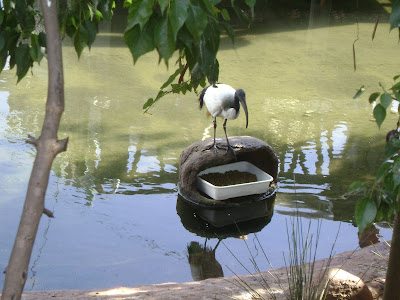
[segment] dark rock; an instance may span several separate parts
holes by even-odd
[[[213,148],[207,149],[214,143],[212,139],[196,142],[185,149],[180,155],[179,174],[179,193],[187,200],[203,206],[214,207],[227,207],[239,205],[238,198],[232,200],[217,201],[200,194],[197,189],[197,175],[202,171],[208,168],[240,161],[247,161],[251,163],[269,174],[274,178],[274,184],[271,185],[271,190],[275,190],[276,186],[278,171],[278,159],[273,148],[263,141],[253,137],[247,136],[228,137],[233,150],[227,151],[221,148],[216,153]],[[217,139],[217,146],[226,147],[225,139]],[[248,201],[254,201],[253,197],[246,197]]]

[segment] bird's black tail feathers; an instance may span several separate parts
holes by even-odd
[[[199,101],[199,107],[201,110],[204,104],[204,96],[208,87],[204,88],[200,94]]]

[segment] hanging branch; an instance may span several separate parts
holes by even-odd
[[[356,71],[356,59],[355,48],[355,44],[359,39],[359,27],[358,18],[357,20],[357,36],[353,43],[353,63],[354,71]]]
[[[380,16],[378,15],[376,18],[376,19],[372,35],[372,42],[374,39],[375,35],[379,21]]]

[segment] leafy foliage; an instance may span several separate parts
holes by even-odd
[[[17,66],[17,72],[18,82],[22,79],[33,66],[34,62],[40,63],[45,54],[46,42],[46,35],[43,29],[43,17],[39,9],[39,2],[32,0],[4,0],[0,12],[0,73],[3,69],[9,57],[10,70]],[[87,0],[83,1],[65,1],[59,1],[59,10],[60,30],[63,35],[67,35],[73,39],[75,48],[79,58],[85,46],[90,48],[96,37],[99,22],[103,19],[109,20],[112,15],[112,10],[115,6],[114,1],[104,0],[91,1]]]
[[[219,65],[216,57],[219,48],[221,29],[225,30],[228,35],[234,43],[234,31],[229,23],[230,17],[227,7],[217,8],[222,0],[124,0],[123,5],[128,11],[127,26],[124,33],[124,39],[130,50],[134,63],[143,55],[154,50],[158,52],[160,61],[164,60],[167,65],[170,59],[177,53],[176,70],[162,86],[156,97],[148,99],[143,108],[147,111],[163,96],[169,93],[185,93],[196,89],[199,85],[205,86],[207,80],[211,83],[218,81]],[[34,61],[40,63],[44,55],[46,46],[45,33],[41,30],[43,19],[39,9],[39,1],[31,0],[5,0],[0,12],[0,72],[4,67],[9,56],[10,58],[10,69],[17,65],[18,82],[22,79],[33,66]],[[115,7],[115,1],[105,0],[58,0],[60,30],[63,37],[67,36],[72,39],[78,57],[80,57],[85,47],[91,47],[96,38],[99,23],[103,20],[110,21]],[[231,0],[229,9],[237,14],[238,18],[250,26],[251,18],[243,9],[236,5],[235,0]],[[245,0],[246,4],[253,15],[256,0]]]
[[[400,193],[400,156],[399,121],[396,128],[387,134],[387,142],[385,148],[385,159],[376,174],[375,182],[369,184],[362,182],[354,182],[349,189],[349,194],[359,194],[362,196],[357,201],[355,211],[355,221],[361,232],[375,221],[383,221],[381,220],[391,221],[395,212],[399,209],[398,204]],[[387,91],[380,82],[379,85],[382,91],[370,94],[368,101],[375,106],[373,110],[373,115],[379,128],[386,118],[387,113],[386,111],[394,101],[400,100],[400,74],[393,77],[394,83],[391,88]],[[360,95],[360,88],[353,98],[358,98]],[[400,105],[398,112],[400,114]]]
[[[357,200],[355,212],[355,220],[360,232],[376,221],[392,221],[395,214],[399,209],[400,193],[400,141],[399,137],[400,127],[400,117],[399,119],[396,128],[388,133],[386,137],[385,155],[385,159],[377,172],[375,181],[371,183],[359,182],[354,182],[349,189],[349,194],[361,194],[362,196]],[[379,83],[381,91],[370,94],[368,101],[375,106],[373,111],[373,115],[379,128],[385,120],[387,114],[386,110],[391,105],[393,101],[400,102],[400,74],[393,77],[394,85],[387,91],[381,83]],[[400,28],[400,0],[396,0],[393,4],[389,21],[391,30],[395,28]],[[353,99],[359,98],[365,90],[363,85],[355,95]],[[398,107],[398,115],[400,116],[400,104]],[[374,30],[375,31],[379,19],[377,19]]]
[[[394,139],[387,142],[385,150],[386,156],[385,161],[380,167],[377,172],[375,182],[369,183],[361,182],[357,181],[352,184],[349,189],[349,194],[358,194],[362,196],[356,201],[355,216],[355,221],[361,232],[375,221],[392,221],[394,214],[399,208],[398,203],[400,192],[400,156],[398,155],[400,150],[400,140]]]
[[[398,0],[396,0],[393,4],[392,8],[392,12],[390,16],[389,23],[390,21],[390,30],[399,27],[400,21],[400,1]]]
[[[173,0],[169,1],[127,0],[123,3],[129,10],[127,27],[124,34],[125,41],[129,47],[133,57],[134,63],[143,55],[156,49],[159,55],[160,61],[164,60],[166,65],[175,52],[178,52],[177,67],[172,76],[164,83],[156,97],[148,99],[142,108],[148,111],[160,98],[169,93],[184,93],[194,90],[199,86],[205,86],[207,80],[211,83],[218,81],[219,65],[217,58],[222,27],[234,42],[234,32],[229,23],[230,16],[226,8],[218,9],[217,6],[221,0]],[[250,24],[250,19],[242,10],[235,6],[234,0],[231,3],[239,17]],[[252,12],[254,8],[255,1],[246,1]],[[187,71],[190,75],[185,82],[184,77]]]

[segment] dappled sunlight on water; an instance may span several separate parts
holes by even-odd
[[[352,96],[363,83],[369,93],[378,89],[377,83],[387,84],[398,71],[391,61],[398,53],[397,37],[382,20],[374,42],[370,40],[374,16],[338,14],[320,24],[303,17],[282,21],[266,18],[249,31],[239,31],[234,49],[228,38],[222,38],[219,60],[221,71],[219,80],[246,91],[249,113],[249,126],[246,130],[244,115],[227,123],[228,135],[250,135],[265,141],[274,148],[280,161],[278,188],[272,220],[264,217],[247,227],[246,234],[227,234],[216,250],[209,252],[219,243],[215,235],[209,236],[195,226],[186,229],[177,204],[177,190],[179,154],[193,142],[213,137],[212,119],[198,109],[198,97],[194,92],[183,95],[168,95],[146,114],[141,109],[147,98],[155,96],[163,82],[173,70],[173,63],[168,70],[158,63],[157,53],[152,53],[141,58],[135,66],[120,32],[110,25],[105,25],[90,53],[86,48],[79,62],[70,43],[65,41],[64,53],[66,106],[58,138],[69,137],[68,151],[59,155],[54,162],[45,206],[55,212],[56,218],[50,221],[43,218],[32,258],[28,289],[86,289],[177,281],[190,281],[201,264],[188,259],[188,245],[206,250],[209,259],[214,261],[217,271],[221,265],[225,276],[231,274],[227,267],[240,274],[246,273],[226,249],[232,249],[240,260],[248,262],[248,253],[242,239],[247,238],[253,250],[257,248],[253,233],[264,243],[274,266],[283,266],[282,250],[287,247],[285,224],[289,217],[299,213],[304,223],[311,217],[314,226],[317,218],[325,222],[319,257],[328,255],[340,221],[344,222],[336,247],[338,251],[351,250],[358,246],[357,230],[353,224],[354,201],[343,197],[350,183],[356,179],[371,179],[381,161],[386,132],[394,128],[396,107],[380,131],[372,120],[371,109],[365,96],[353,101]],[[0,77],[0,218],[7,226],[0,227],[0,269],[5,269],[16,229],[35,152],[32,146],[24,143],[28,134],[36,136],[40,133],[46,96],[47,65],[45,61],[17,85],[14,71],[4,71]],[[353,71],[352,44],[358,34],[360,38],[356,43],[357,57],[357,73]],[[379,224],[383,237],[390,238],[390,231]],[[217,137],[223,137],[222,122],[218,122]]]

